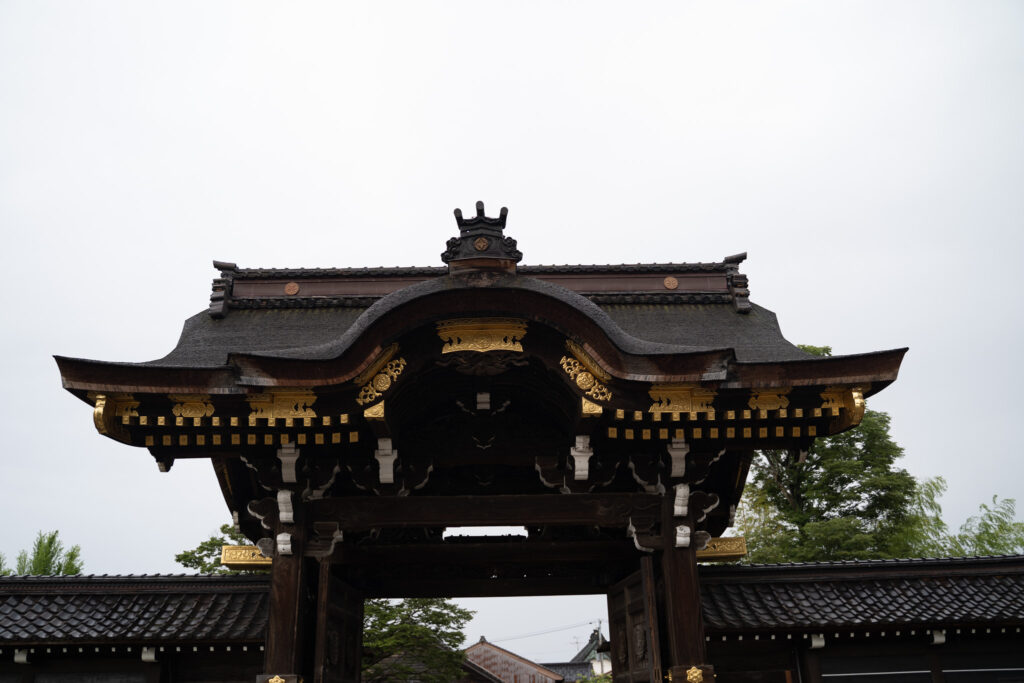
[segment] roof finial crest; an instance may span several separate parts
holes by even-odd
[[[498,218],[487,217],[485,214],[484,201],[476,201],[476,217],[468,220],[464,219],[462,210],[458,207],[453,211],[460,231],[464,232],[475,227],[483,225],[491,227],[495,227],[500,230],[504,229],[508,212],[507,207],[501,207]]]
[[[448,240],[446,251],[441,256],[443,261],[449,264],[449,272],[480,270],[515,272],[515,264],[523,258],[521,252],[517,250],[516,240],[503,234],[506,223],[508,211],[507,207],[502,207],[497,218],[486,216],[483,201],[476,201],[476,217],[465,219],[462,210],[457,208],[453,211],[461,234]]]

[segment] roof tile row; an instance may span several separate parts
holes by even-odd
[[[703,615],[709,635],[750,632],[811,631],[835,628],[866,629],[967,626],[1024,626],[1024,556],[1009,557],[775,565],[708,566],[701,569]],[[157,643],[202,641],[261,642],[267,622],[268,584],[266,576],[105,576],[97,577],[0,577],[0,644],[79,642],[100,643],[123,642]]]

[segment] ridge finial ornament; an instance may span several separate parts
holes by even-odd
[[[464,219],[461,208],[454,209],[454,214],[460,231],[464,232],[482,223],[490,226],[494,226],[501,230],[505,227],[508,211],[507,207],[501,207],[498,218],[493,218],[485,216],[484,202],[478,200],[475,205],[476,209],[476,216],[468,220]]]
[[[476,206],[476,217],[465,218],[461,209],[455,208],[454,213],[460,234],[448,240],[446,251],[441,254],[442,261],[448,264],[450,273],[480,270],[515,272],[515,264],[522,259],[522,254],[517,248],[516,240],[503,234],[508,214],[507,207],[502,207],[497,217],[486,217],[483,201],[477,201]]]

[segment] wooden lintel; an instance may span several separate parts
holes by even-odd
[[[308,503],[309,518],[325,521],[337,521],[343,530],[350,531],[378,528],[398,528],[472,526],[582,526],[625,527],[632,523],[636,528],[649,527],[658,521],[662,497],[656,494],[636,494],[613,493],[609,494],[462,496],[352,497],[316,500]]]
[[[558,563],[604,564],[640,554],[631,540],[624,538],[620,541],[613,540],[593,541],[551,541],[513,540],[502,542],[482,542],[474,543],[456,542],[346,546],[331,559],[336,563],[365,566],[373,566],[379,563],[390,565],[397,563],[416,564],[452,563],[464,566],[486,564],[528,563],[540,565]]]
[[[508,597],[523,596],[604,594],[611,581],[583,580],[579,577],[565,578],[534,578],[518,580],[506,579],[493,580],[485,579],[421,580],[389,580],[377,581],[365,586],[365,597],[411,598],[420,597]]]

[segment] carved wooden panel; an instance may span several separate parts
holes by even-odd
[[[641,569],[614,586],[608,593],[608,605],[613,679],[614,683],[653,683],[662,681],[660,651],[652,564],[649,556],[641,559]]]
[[[332,574],[329,563],[324,561],[321,565],[319,594],[317,604],[316,662],[315,683],[356,683],[360,680],[362,640],[363,596],[348,584]]]

